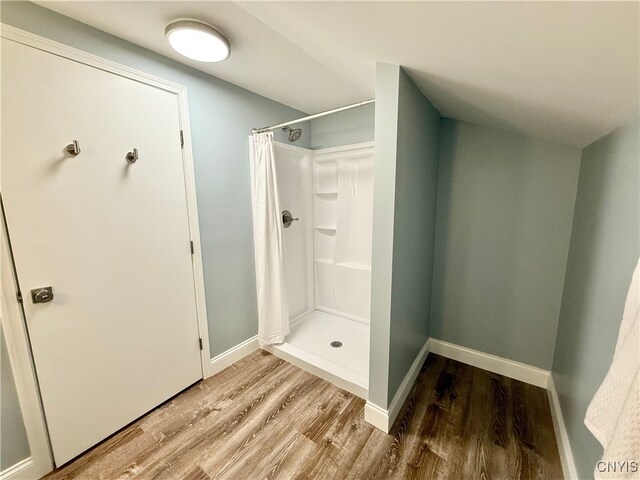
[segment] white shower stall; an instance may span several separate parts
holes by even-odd
[[[275,142],[275,157],[278,188],[281,208],[297,220],[284,223],[285,254],[291,331],[282,344],[265,347],[271,352],[366,399],[368,388],[370,302],[371,298],[371,255],[373,198],[374,147],[372,142],[315,150],[306,149],[283,143]]]

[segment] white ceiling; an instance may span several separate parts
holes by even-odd
[[[640,72],[639,2],[260,2],[154,1],[140,2],[46,1],[39,4],[275,100],[310,113],[374,97],[376,62],[401,64],[444,116],[454,117],[562,143],[584,146],[638,115]],[[219,64],[199,64],[173,53],[164,37],[164,26],[175,18],[193,17],[216,25],[228,36],[232,46],[231,59]]]

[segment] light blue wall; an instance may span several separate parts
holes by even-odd
[[[639,136],[640,122],[636,120],[588,146],[583,151],[559,325],[552,371],[573,453],[580,478],[592,478],[595,465],[602,455],[602,447],[585,427],[583,421],[587,407],[610,366],[621,320],[629,282],[640,253],[640,187],[640,159]]]
[[[373,141],[374,137],[375,104],[371,104],[318,118],[311,121],[311,137],[310,142],[312,150]]]
[[[0,471],[7,469],[30,455],[30,452],[22,415],[18,400],[16,388],[7,350],[4,335],[0,326],[0,440]]]
[[[435,228],[440,118],[439,114],[398,65],[378,64],[376,77],[375,137],[376,141],[374,189],[374,206],[372,274],[371,340],[369,400],[383,408],[387,408],[429,334],[430,299]]]
[[[376,141],[375,154],[371,275],[370,353],[369,368],[369,401],[386,410],[388,395],[389,353],[391,307],[394,211],[396,182],[397,128],[398,120],[400,69],[398,65],[377,64],[376,79],[375,137]]]
[[[3,2],[1,13],[2,22],[80,49],[185,86],[188,90],[199,216],[205,279],[211,353],[213,357],[258,333],[250,194],[248,134],[252,128],[279,123],[305,114],[174,61],[34,4],[26,2]],[[309,147],[310,135],[302,137],[297,145]],[[286,139],[279,130],[276,134],[279,140]],[[303,124],[302,128],[309,132],[309,124]]]
[[[444,119],[442,127],[436,249],[431,336],[487,353],[548,369],[552,363],[578,177],[580,154],[578,149],[532,139],[520,135],[456,120]]]
[[[396,183],[395,197],[390,345],[390,357],[388,403],[392,399],[429,335],[437,203],[440,132],[440,115],[401,68],[399,90],[399,106],[397,132]]]

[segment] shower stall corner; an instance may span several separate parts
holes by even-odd
[[[374,149],[372,142],[318,150],[311,150],[277,142],[275,148],[277,179],[281,209],[291,212],[291,218],[284,230],[285,252],[291,332],[282,344],[266,346],[266,350],[362,398],[368,398],[370,287]]]

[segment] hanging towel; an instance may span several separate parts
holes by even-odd
[[[253,134],[251,138],[250,163],[253,223],[258,313],[258,338],[260,346],[281,343],[289,332],[289,319],[284,242],[280,203],[278,195],[273,132]]]
[[[603,382],[596,393],[587,410],[584,422],[587,427],[604,447],[604,453],[600,463],[596,465],[594,472],[595,478],[634,479],[640,478],[640,386],[639,382],[640,360],[640,261],[635,269],[627,296],[622,320],[611,366]]]

